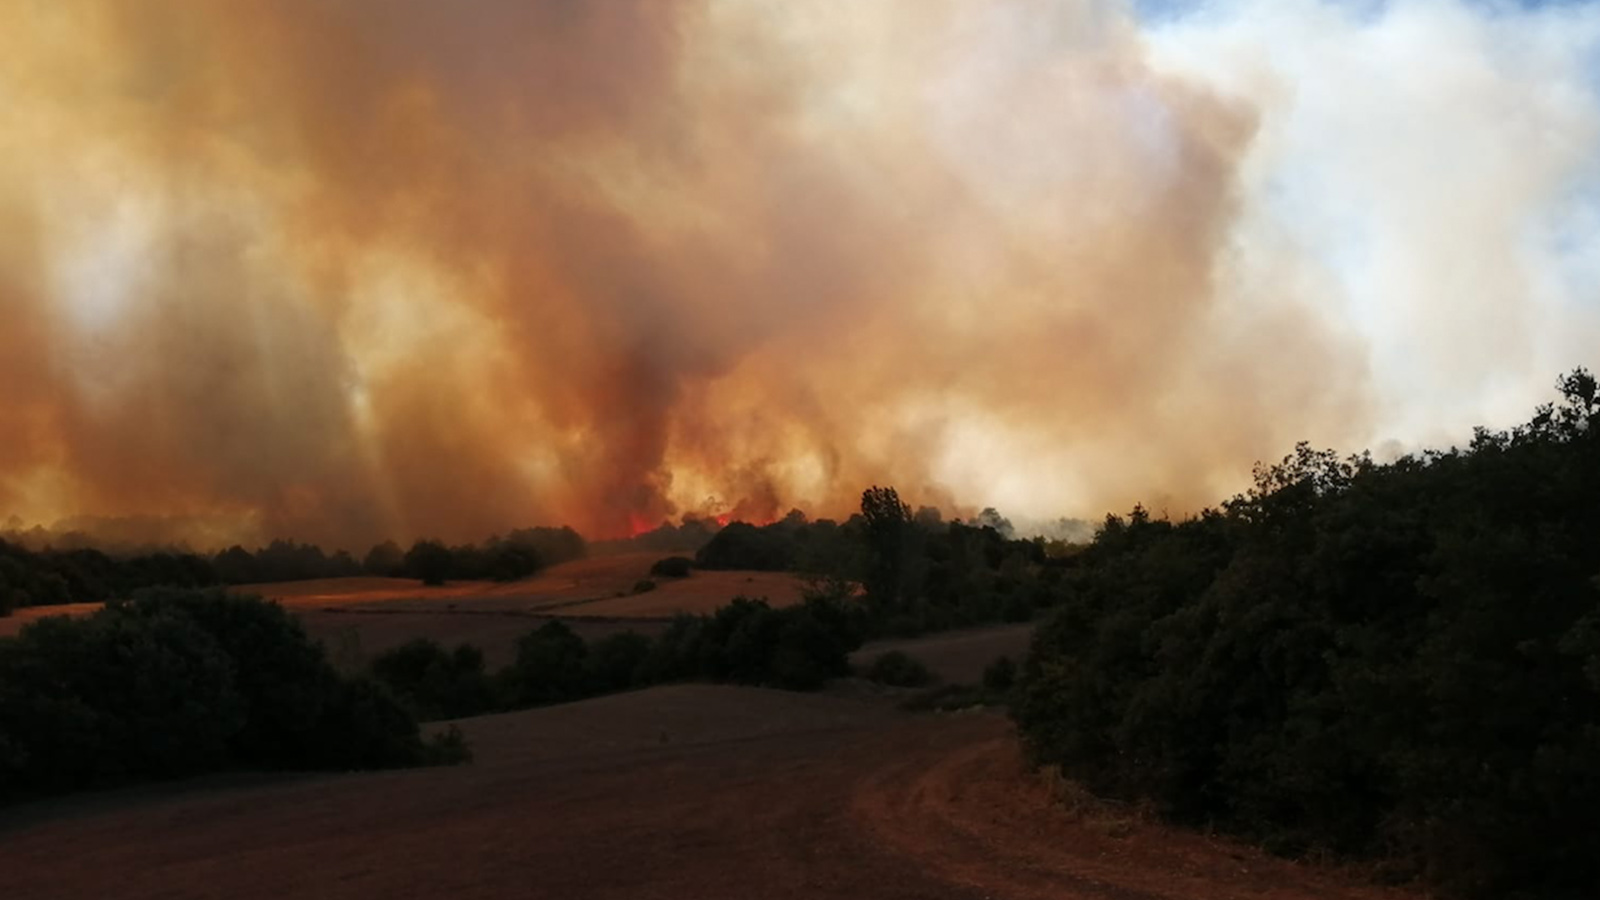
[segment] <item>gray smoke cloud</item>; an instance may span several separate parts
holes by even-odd
[[[627,533],[688,512],[772,518],[792,507],[840,515],[871,482],[958,514],[993,505],[1020,518],[1094,517],[1137,501],[1179,515],[1240,488],[1254,459],[1278,457],[1299,438],[1343,446],[1456,438],[1467,425],[1519,415],[1600,336],[1596,287],[1596,15],[1587,7],[1527,11],[1437,0],[1355,10],[1310,0],[1222,3],[1154,16],[1095,0],[525,3],[66,1],[10,4],[0,15],[0,101],[9,112],[0,163],[0,509],[30,523],[79,516],[191,518],[203,542],[282,536],[355,546],[384,536],[469,539],[530,522],[566,522],[599,537]]]

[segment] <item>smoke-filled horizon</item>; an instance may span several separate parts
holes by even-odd
[[[1378,451],[1461,440],[1472,425],[1515,422],[1600,345],[1600,87],[1600,17],[1591,6],[1524,7],[1449,0],[1372,3],[1248,0],[1175,8],[1080,0],[961,0],[432,3],[428,0],[16,0],[0,12],[0,443],[0,522],[111,519],[170,523],[200,545],[289,537],[348,547],[426,535],[466,541],[527,524],[568,524],[593,537],[621,536],[690,513],[768,520],[795,506],[816,515],[846,515],[868,483],[894,483],[911,502],[1043,520],[1144,505],[1179,516],[1242,489],[1256,460],[1278,458],[1297,442]]]

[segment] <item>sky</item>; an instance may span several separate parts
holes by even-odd
[[[481,2],[258,0],[15,0],[0,12],[0,346],[0,520],[207,546],[290,537],[358,549],[381,538],[471,540],[529,524],[569,524],[603,538],[691,515],[844,515],[875,482],[958,516],[992,505],[1018,520],[1100,516],[1135,504],[1181,516],[1245,488],[1254,462],[1282,457],[1298,441],[1385,456],[1466,440],[1473,425],[1514,425],[1600,346],[1600,11],[1593,3],[1018,0]]]

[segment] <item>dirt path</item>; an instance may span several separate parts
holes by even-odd
[[[1268,900],[1394,900],[1408,895],[1356,883],[1348,873],[1278,860],[1252,848],[1160,826],[1108,805],[1073,813],[1052,797],[1044,780],[1024,768],[1016,741],[1010,733],[972,739],[954,748],[918,756],[859,781],[852,809],[877,843],[917,859],[949,884],[980,889],[986,896],[1033,900],[1218,900],[1233,898]]]
[[[876,702],[724,687],[674,686],[535,711],[465,721],[479,758],[469,767],[148,790],[29,807],[0,815],[0,896],[36,898],[440,898],[900,898],[1061,897],[1100,900],[1261,897],[1273,900],[1366,900],[1384,895],[1331,883],[1328,876],[1155,829],[1116,840],[1070,819],[1017,764],[1008,724],[995,715],[911,716]]]

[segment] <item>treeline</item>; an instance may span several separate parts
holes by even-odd
[[[892,487],[873,487],[863,493],[861,512],[845,522],[811,521],[797,511],[765,527],[735,522],[714,532],[697,552],[692,566],[703,569],[794,571],[811,577],[801,605],[775,610],[764,601],[738,597],[709,616],[680,615],[656,638],[626,632],[588,643],[559,621],[552,621],[518,640],[516,661],[498,672],[488,672],[480,650],[465,644],[452,648],[421,638],[379,656],[370,671],[423,720],[453,718],[569,701],[667,682],[697,680],[810,690],[849,672],[847,655],[866,640],[1004,621],[1024,621],[1059,599],[1064,560],[1048,556],[1044,542],[1009,539],[1009,525],[990,509],[973,525],[944,521],[937,511],[925,507],[913,513]],[[688,557],[663,558],[650,571],[656,577],[693,577]]]
[[[816,591],[796,606],[776,610],[763,601],[737,598],[711,615],[680,615],[655,639],[629,631],[588,642],[555,619],[517,640],[515,661],[495,674],[486,671],[482,652],[466,643],[449,650],[431,639],[417,639],[378,656],[371,666],[372,675],[391,690],[419,719],[438,720],[547,705],[670,682],[697,680],[803,690],[819,689],[828,679],[849,673],[848,654],[861,645],[861,607],[840,596]]]
[[[329,554],[317,546],[279,539],[253,552],[237,545],[212,555],[176,551],[117,557],[90,548],[30,550],[20,544],[0,540],[0,616],[16,608],[79,602],[99,602],[126,597],[139,590],[159,586],[196,587],[262,583],[351,576],[362,574],[414,578],[433,584],[451,580],[513,580],[531,575],[548,566],[586,556],[587,544],[572,528],[537,527],[512,531],[477,544],[449,546],[434,540],[419,540],[406,550],[391,541],[373,547],[359,563],[343,549]]]
[[[458,761],[466,754],[458,732],[424,743],[415,720],[376,682],[340,676],[294,618],[276,604],[209,591],[168,589],[142,592],[128,601],[115,601],[86,618],[49,617],[27,624],[16,637],[0,638],[0,803],[64,792],[238,769],[344,770]]]
[[[206,558],[191,554],[157,553],[118,559],[93,549],[82,548],[65,551],[31,551],[18,544],[0,540],[0,615],[10,614],[11,609],[34,605],[52,605],[76,602],[99,602],[157,585],[202,586],[218,583],[215,572]]]
[[[1600,872],[1600,581],[1600,402],[1594,377],[1580,369],[1561,380],[1562,403],[1541,407],[1529,423],[1506,432],[1479,430],[1468,447],[1381,464],[1300,447],[1280,464],[1258,468],[1253,490],[1191,520],[1159,521],[1137,508],[1128,518],[1112,517],[1064,576],[1065,604],[1041,629],[1021,677],[1014,714],[1033,756],[1106,796],[1149,802],[1173,820],[1245,834],[1285,853],[1315,851],[1382,860],[1382,870],[1398,880],[1418,876],[1454,897],[1591,897]]]
[[[843,523],[825,519],[810,522],[798,511],[764,527],[734,522],[719,531],[694,556],[698,568],[790,571],[860,584],[864,595],[863,626],[867,637],[901,636],[1004,621],[1025,621],[1058,598],[1063,559],[1049,555],[1045,541],[1009,538],[1010,524],[988,509],[971,524],[944,520],[938,510],[923,506],[914,513],[892,487],[874,487],[863,493],[861,512]]]
[[[585,538],[569,527],[516,529],[503,537],[492,537],[482,543],[450,546],[436,540],[420,540],[404,551],[392,541],[375,546],[364,557],[360,571],[370,575],[416,578],[428,584],[440,584],[450,580],[514,580],[532,575],[546,567],[587,556],[588,548]]]
[[[693,552],[706,544],[722,526],[716,519],[685,515],[678,525],[665,520],[657,527],[627,538],[613,539],[595,542],[593,549],[596,554],[605,554],[650,551],[668,553]]]

